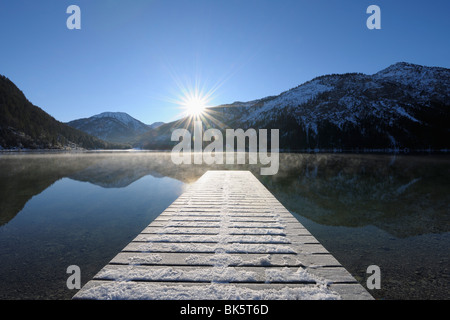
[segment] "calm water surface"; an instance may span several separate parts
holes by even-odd
[[[82,285],[88,281],[156,217],[207,170],[222,169],[250,170],[339,261],[366,287],[367,266],[374,264],[381,268],[381,290],[371,290],[372,295],[378,299],[449,299],[450,199],[450,156],[327,155],[291,154],[280,154],[280,170],[276,176],[260,176],[258,166],[175,166],[167,153],[81,153],[77,154],[50,154],[0,155],[0,299],[69,299],[76,293],[66,288],[66,270],[69,265],[78,265],[82,272]]]

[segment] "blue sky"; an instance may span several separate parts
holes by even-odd
[[[320,75],[335,73],[358,72],[372,74],[396,62],[403,61],[430,66],[450,67],[450,43],[448,36],[450,29],[450,0],[417,1],[388,0],[309,0],[128,0],[74,0],[68,1],[0,0],[0,73],[11,79],[25,94],[30,101],[62,122],[90,116],[106,111],[123,111],[146,123],[176,120],[181,109],[174,101],[182,98],[182,87],[200,86],[205,91],[213,91],[211,105],[251,100],[278,94]],[[66,28],[67,7],[74,4],[81,8],[81,30],[70,30]],[[374,3],[381,8],[381,30],[368,30],[366,8]]]

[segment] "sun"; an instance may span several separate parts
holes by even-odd
[[[196,95],[192,96],[189,96],[184,99],[182,104],[184,111],[187,116],[194,117],[198,117],[202,115],[207,107],[207,101],[208,103],[207,98]]]
[[[211,99],[209,95],[204,93],[196,88],[196,89],[192,90],[188,90],[184,91],[184,96],[180,100],[179,105],[180,103],[184,115],[191,118],[199,118],[205,114],[207,108],[209,108],[210,99]]]
[[[207,84],[202,82],[198,79],[187,81],[189,80],[182,81],[176,78],[175,78],[178,89],[176,94],[168,100],[176,104],[180,112],[175,116],[179,119],[183,119],[187,118],[189,121],[196,120],[200,120],[204,121],[211,118],[214,114],[212,102],[215,98],[215,93],[219,87],[218,85],[208,88]]]

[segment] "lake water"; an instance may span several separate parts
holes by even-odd
[[[299,221],[365,286],[368,275],[366,271],[369,265],[378,265],[381,270],[381,289],[369,291],[376,299],[449,299],[450,205],[450,156],[412,156],[320,154],[280,154],[280,171],[274,176],[260,176],[259,166],[243,165],[215,166],[197,165],[173,165],[168,153],[137,152],[133,153],[113,153],[104,152],[71,154],[0,154],[0,299],[70,299],[76,292],[66,288],[67,266],[78,265],[81,269],[83,285],[88,281],[156,217],[206,171],[220,169],[250,170]]]

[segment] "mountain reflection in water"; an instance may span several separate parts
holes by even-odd
[[[182,185],[193,183],[208,170],[250,170],[274,195],[292,213],[343,263],[339,258],[346,260],[349,253],[333,252],[332,247],[339,240],[330,238],[333,233],[335,237],[346,238],[352,231],[376,229],[390,239],[411,239],[422,236],[442,235],[439,241],[443,251],[435,251],[441,264],[448,263],[448,245],[450,193],[450,158],[446,156],[412,156],[336,154],[280,154],[280,169],[276,176],[261,176],[259,165],[176,165],[171,162],[170,153],[139,152],[133,153],[101,153],[55,154],[30,154],[0,155],[0,237],[3,227],[13,222],[30,200],[61,180],[69,179],[109,189],[126,189],[147,176],[155,178],[169,178],[179,181]],[[381,295],[373,293],[375,297],[384,298],[433,298],[431,294],[419,296],[398,291],[394,297],[385,292]],[[442,268],[437,278],[444,277],[445,284],[437,289],[448,293],[448,268]],[[175,199],[183,190],[172,191],[170,182],[164,191]],[[370,240],[353,239],[352,249],[358,247],[356,241],[370,243]],[[359,280],[363,281],[362,265],[358,267]],[[353,267],[354,259],[349,262],[350,272]],[[337,236],[338,229],[343,236]],[[337,251],[341,248],[336,244]]]

